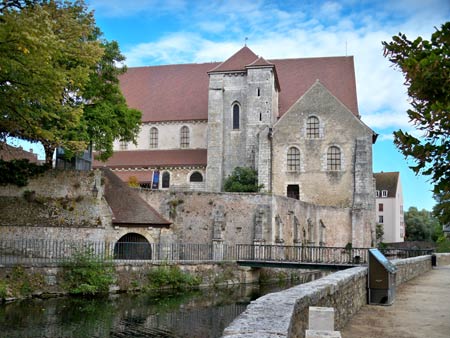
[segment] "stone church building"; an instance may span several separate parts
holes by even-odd
[[[135,180],[143,187],[157,190],[221,192],[225,180],[237,166],[257,169],[259,184],[263,184],[263,192],[288,197],[313,205],[349,210],[350,234],[354,244],[369,246],[373,236],[375,192],[372,168],[372,147],[377,135],[361,121],[358,110],[353,57],[327,57],[265,60],[246,46],[222,63],[185,64],[130,68],[120,79],[120,84],[128,105],[142,111],[142,124],[137,144],[116,141],[113,156],[105,163],[95,162],[94,167],[108,167],[124,181]],[[276,215],[272,215],[271,223],[276,223]]]

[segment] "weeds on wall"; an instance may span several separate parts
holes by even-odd
[[[161,266],[157,268],[150,271],[147,276],[149,284],[148,285],[148,291],[153,291],[161,289],[170,289],[176,291],[183,291],[188,289],[193,288],[199,285],[201,281],[199,277],[184,272],[177,266]]]
[[[44,283],[44,277],[40,274],[31,273],[27,273],[23,267],[19,265],[14,267],[9,274],[7,274],[6,278],[0,281],[0,300],[10,297],[17,298],[23,298],[30,297],[35,292],[41,290]]]
[[[70,261],[66,262],[63,266],[63,271],[64,287],[70,294],[87,295],[92,295],[105,293],[109,292],[109,287],[115,282],[113,267],[111,263],[101,259],[93,253],[92,249],[85,249],[74,254]]]
[[[4,161],[0,159],[0,185],[4,185],[11,184],[21,187],[27,185],[29,179],[42,173],[50,169],[50,166],[46,165],[38,165],[30,162],[26,159],[19,159],[21,160]]]

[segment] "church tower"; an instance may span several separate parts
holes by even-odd
[[[206,177],[207,191],[222,191],[224,179],[229,176],[236,167],[250,167],[258,171],[259,184],[264,184],[264,190],[268,190],[270,186],[271,140],[271,129],[278,116],[278,97],[279,87],[276,74],[275,66],[252,52],[249,48],[245,46],[235,54],[209,72],[208,125],[207,150],[208,148]]]

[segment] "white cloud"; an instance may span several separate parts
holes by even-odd
[[[262,0],[249,2],[237,0],[228,1],[196,1],[187,5],[181,1],[168,1],[165,9],[173,10],[181,26],[190,28],[166,33],[156,40],[139,44],[125,51],[128,66],[174,63],[223,61],[243,46],[245,36],[249,37],[248,45],[256,53],[268,59],[302,57],[348,55],[354,55],[359,105],[363,120],[373,129],[396,128],[410,128],[406,111],[409,107],[402,74],[391,66],[389,61],[382,54],[382,41],[390,41],[393,35],[403,31],[411,38],[421,35],[428,38],[435,28],[446,20],[450,11],[450,4],[445,1],[432,1],[426,2],[405,0],[390,2],[376,2],[348,0],[339,2],[321,1],[310,3],[290,1],[283,7],[277,3]],[[163,3],[157,0],[137,1],[132,10],[139,10],[150,4]],[[189,8],[190,17],[180,16],[178,8]],[[111,8],[118,5],[119,1],[112,1]]]

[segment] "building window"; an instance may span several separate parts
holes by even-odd
[[[300,171],[300,152],[298,148],[294,147],[290,147],[288,150],[287,155],[287,170],[290,171]]]
[[[288,185],[287,188],[287,197],[293,198],[299,200],[299,185]]]
[[[158,129],[154,127],[153,126],[150,130],[150,140],[149,147],[152,149],[158,148]]]
[[[384,222],[384,217],[381,215],[380,214],[378,221],[378,223],[383,224]]]
[[[169,188],[170,186],[170,173],[168,172],[164,172],[162,175],[162,188]]]
[[[192,173],[190,176],[190,182],[203,182],[203,177],[201,173],[196,171],[197,172]]]
[[[127,150],[128,148],[128,142],[124,141],[120,141],[120,150]]]
[[[260,94],[260,89],[258,86],[257,91],[257,95],[259,98]]]
[[[388,191],[386,190],[382,190],[381,194],[382,192],[382,197],[388,197]]]
[[[183,126],[180,131],[180,147],[183,148],[188,148],[190,144],[190,140],[189,129],[187,126]]]
[[[383,203],[379,203],[378,206],[378,210],[379,212],[383,212]]]
[[[236,102],[233,106],[233,129],[236,130],[240,128],[240,108],[238,104]]]
[[[341,170],[341,152],[339,148],[335,146],[332,146],[328,148],[327,155],[327,170],[332,171],[336,171]]]
[[[320,137],[320,133],[319,131],[320,127],[319,120],[318,118],[314,116],[310,116],[307,120],[306,133],[306,137],[309,138],[318,138]]]
[[[380,191],[378,190],[376,190],[376,197],[378,198],[380,195]]]

